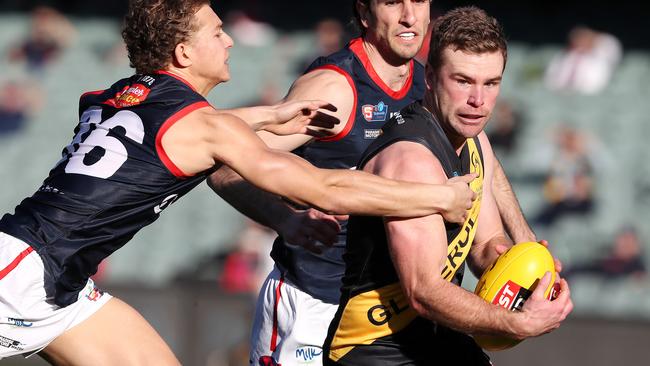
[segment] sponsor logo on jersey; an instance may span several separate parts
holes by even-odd
[[[398,125],[404,124],[405,122],[404,118],[403,117],[400,112],[393,112],[395,113],[391,113],[390,117],[391,119],[394,118],[396,119]]]
[[[16,349],[14,350],[22,351],[24,350],[23,345],[24,344],[20,342],[0,335],[0,346],[7,348]]]
[[[163,199],[163,200],[160,204],[154,207],[154,212],[157,214],[161,213],[163,210],[173,203],[178,199],[178,194],[173,194],[169,196]]]
[[[320,347],[312,346],[303,346],[296,349],[295,354],[296,359],[298,363],[303,364],[309,364],[313,362],[317,359],[322,355],[322,350]]]
[[[409,306],[407,305],[400,307],[395,299],[391,299],[388,301],[388,305],[380,304],[373,306],[368,310],[367,315],[369,322],[376,326],[380,326],[385,324],[389,322],[393,315],[398,315],[409,309]]]
[[[103,293],[102,291],[96,288],[93,288],[87,295],[86,293],[86,298],[91,301],[96,301],[102,297]]]
[[[377,105],[373,105],[367,104],[362,106],[361,110],[364,117],[368,122],[375,122],[386,121],[388,114],[388,106],[381,100]]]
[[[150,88],[149,88],[142,84],[132,84],[134,85],[127,86],[119,93],[115,97],[115,106],[119,108],[135,106],[141,103],[146,99],[150,92]]]
[[[379,137],[384,132],[380,129],[365,129],[364,132],[364,139],[375,139]]]
[[[4,318],[4,320],[0,322],[0,323],[5,324],[6,324],[18,327],[30,327],[34,324],[31,322],[29,322],[23,319],[20,319],[8,317],[9,318]]]
[[[59,191],[60,190],[56,188],[49,185],[44,185],[39,188],[39,192],[48,193],[63,194],[63,193]]]
[[[276,362],[272,357],[268,356],[261,356],[259,360],[259,366],[280,366],[282,365]]]
[[[144,75],[137,81],[139,81],[146,84],[150,87],[152,86],[156,79],[153,77],[149,75]]]

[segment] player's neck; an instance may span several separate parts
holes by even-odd
[[[426,92],[422,104],[423,108],[432,115],[433,119],[435,119],[440,126],[444,131],[447,138],[455,150],[457,155],[461,155],[460,154],[466,142],[466,138],[462,136],[458,136],[448,124],[442,117],[438,107],[437,106],[437,102],[433,93],[431,92]]]
[[[188,68],[181,68],[169,66],[166,71],[176,76],[187,84],[198,93],[206,98],[209,93],[215,86],[214,82],[211,82],[203,78],[197,77],[190,72]]]
[[[365,40],[363,42],[363,47],[372,66],[377,74],[388,87],[395,91],[400,91],[409,78],[411,70],[410,65],[410,60],[408,60],[402,64],[394,65],[384,58],[379,51],[376,46]]]

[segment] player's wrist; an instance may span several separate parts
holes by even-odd
[[[444,215],[451,211],[455,202],[457,201],[456,192],[451,186],[447,185],[440,185],[442,193],[438,198],[437,203],[435,208],[439,211],[440,214]]]
[[[530,321],[529,316],[525,312],[511,311],[507,311],[508,316],[502,317],[504,329],[506,334],[511,338],[518,340],[523,340],[531,336],[529,331]]]

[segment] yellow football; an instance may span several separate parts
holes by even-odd
[[[475,292],[478,296],[491,303],[513,311],[520,311],[524,303],[534,290],[540,280],[547,271],[551,273],[552,277],[549,285],[545,292],[545,296],[550,299],[554,297],[552,290],[556,276],[553,257],[546,247],[536,242],[523,242],[515,245],[499,257],[492,266],[484,272],[476,286]],[[478,345],[489,351],[503,350],[514,346],[521,341],[505,337],[476,335],[474,338]]]

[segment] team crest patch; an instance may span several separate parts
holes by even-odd
[[[362,114],[366,121],[371,122],[375,122],[386,121],[388,114],[388,106],[382,100],[376,105],[366,104],[361,107]]]

